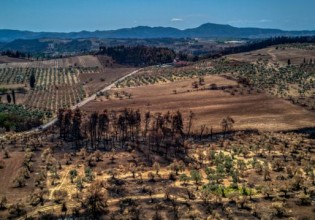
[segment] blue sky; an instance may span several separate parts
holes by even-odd
[[[286,30],[315,30],[315,0],[0,0],[0,29],[13,29],[39,31],[56,31],[65,32],[85,30],[93,31],[96,30],[107,30],[144,25],[153,26],[165,26],[176,27],[182,29],[196,27],[204,23],[208,22],[224,24],[228,24],[239,27],[251,27],[278,28]]]

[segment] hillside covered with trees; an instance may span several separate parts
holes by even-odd
[[[176,56],[174,51],[167,48],[150,47],[142,46],[129,47],[121,46],[115,47],[101,47],[98,53],[102,55],[106,55],[112,57],[117,63],[122,64],[137,66],[144,66],[161,64],[168,63],[172,62]]]

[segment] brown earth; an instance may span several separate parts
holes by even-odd
[[[113,82],[114,81],[134,71],[136,69],[132,68],[103,68],[98,72],[94,73],[80,74],[79,77],[80,81],[84,83],[84,87],[88,94],[90,95],[102,89]]]
[[[6,195],[9,200],[14,200],[16,201],[18,199],[25,198],[33,188],[31,181],[27,181],[26,186],[27,187],[19,188],[14,188],[13,185],[12,181],[14,180],[16,172],[22,165],[24,158],[24,152],[10,152],[10,158],[6,159],[4,159],[5,165],[4,169],[1,169],[0,176],[0,194],[2,195]],[[3,155],[4,154],[1,154],[1,160]]]
[[[19,62],[28,62],[27,60],[23,59],[16,58],[5,56],[0,56],[0,64],[4,63]]]
[[[180,110],[186,117],[191,110],[195,113],[194,129],[198,129],[202,125],[212,126],[216,131],[221,130],[220,122],[225,117],[230,116],[236,121],[234,129],[255,129],[273,131],[288,130],[315,126],[315,114],[281,99],[273,97],[257,91],[242,87],[237,88],[237,83],[219,76],[209,76],[204,78],[208,88],[210,84],[215,83],[219,86],[226,86],[231,85],[235,87],[235,95],[222,90],[194,90],[191,85],[194,79],[188,79],[166,84],[161,84],[132,88],[116,89],[111,92],[120,92],[124,91],[132,94],[132,99],[119,99],[111,98],[108,100],[104,98],[98,99],[85,105],[82,109],[88,112],[108,110],[117,110],[127,108],[139,109],[143,112],[147,111],[156,112],[163,112]]]
[[[274,47],[271,47],[259,50],[237,54],[229,55],[228,58],[234,59],[239,61],[248,62],[255,62],[260,59],[264,60],[268,60],[271,63],[275,63],[277,62],[283,65],[286,65],[289,59],[291,60],[291,64],[298,65],[302,63],[303,63],[305,57],[306,60],[313,59],[315,58],[315,50],[308,50],[297,48],[291,48],[281,47],[277,49],[276,50],[277,46],[272,46]]]

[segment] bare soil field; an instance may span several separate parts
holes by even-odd
[[[14,58],[6,56],[0,56],[0,64],[6,63],[19,62],[28,62],[28,61],[24,59]]]
[[[116,98],[112,96],[107,99],[101,97],[83,107],[83,111],[92,112],[97,111],[101,112],[105,109],[112,110],[118,110],[126,108],[140,109],[143,112],[149,111],[153,112],[163,112],[180,110],[186,117],[190,111],[195,113],[195,121],[194,128],[199,129],[201,125],[206,125],[214,128],[214,131],[221,131],[220,121],[224,118],[230,115],[236,122],[234,128],[242,130],[249,129],[255,129],[272,131],[289,130],[315,126],[315,114],[281,99],[275,98],[264,93],[240,86],[238,87],[236,81],[228,80],[220,76],[207,76],[205,79],[205,84],[207,88],[214,83],[219,87],[226,86],[233,86],[229,89],[221,90],[211,90],[199,88],[198,90],[192,88],[192,83],[197,79],[188,79],[166,84],[160,84],[140,87],[120,89],[114,89],[111,93],[128,93],[132,94],[132,98]]]
[[[26,187],[22,189],[22,190],[17,187],[11,187],[14,185],[13,182],[18,170],[23,164],[25,153],[23,152],[13,151],[15,152],[10,152],[10,157],[6,159],[4,159],[5,164],[5,168],[1,169],[0,175],[0,190],[1,194],[5,193],[8,199],[15,200],[15,201],[24,200],[25,202],[25,199],[34,188],[34,183],[32,180],[28,179],[26,185]],[[32,172],[31,177],[33,177],[37,174],[33,173]]]

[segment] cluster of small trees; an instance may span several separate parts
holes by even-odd
[[[44,112],[43,112],[39,110],[35,110],[25,109],[25,107],[21,105],[12,105],[0,103],[0,128],[4,128],[7,131],[13,130],[16,131],[23,131],[28,130],[34,127],[41,125],[44,117]]]
[[[173,82],[181,79],[192,78],[200,77],[201,78],[207,75],[213,74],[212,68],[205,62],[201,62],[194,65],[190,65],[183,67],[176,68],[170,67],[171,68],[164,67],[162,68],[150,67],[143,69],[135,76],[130,76],[119,82],[116,86],[119,87],[132,87],[137,86],[154,84],[158,83]]]
[[[253,135],[249,139],[239,136],[235,136],[233,141],[223,142],[221,148],[211,147],[207,147],[194,150],[189,155],[195,155],[195,164],[190,165],[190,176],[185,172],[179,174],[179,180],[186,189],[187,193],[186,197],[188,201],[196,196],[201,199],[205,208],[209,213],[214,214],[214,209],[221,207],[224,215],[217,213],[220,218],[224,216],[228,218],[235,217],[235,208],[243,210],[248,210],[253,217],[262,218],[265,216],[283,218],[287,218],[293,215],[287,205],[289,200],[294,201],[299,206],[311,206],[311,198],[314,193],[314,181],[315,177],[314,168],[314,161],[311,157],[310,145],[306,144],[302,144],[297,138],[295,143],[288,143],[283,137],[263,135]],[[176,160],[169,168],[177,174],[184,169]],[[175,195],[173,198],[169,195],[177,193],[169,188],[165,190],[165,198],[176,200]],[[255,205],[263,201],[270,201],[266,208],[260,209]],[[197,188],[191,189],[189,182],[192,181]],[[207,182],[203,181],[206,176]],[[296,156],[301,153],[303,156]],[[242,143],[242,145],[237,145],[237,143]]]
[[[305,107],[315,108],[311,97],[314,86],[313,78],[314,74],[314,64],[288,65],[276,68],[268,66],[264,61],[258,61],[254,64],[234,61],[230,61],[223,59],[212,62],[214,67],[211,73],[219,74],[232,72],[235,78],[241,84],[249,88],[254,87],[258,90],[264,90],[274,95],[281,97],[290,99],[295,104],[300,104]],[[291,85],[295,85],[295,87],[289,86]]]
[[[198,81],[194,81],[192,84],[192,87],[196,89],[198,89],[200,85],[201,86],[204,86],[205,84],[205,82],[204,77],[199,77]]]

